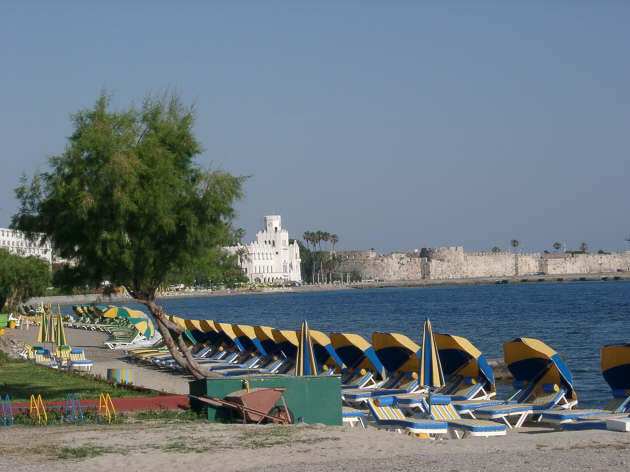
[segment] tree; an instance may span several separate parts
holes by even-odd
[[[557,252],[561,249],[562,245],[560,242],[554,242],[553,246],[552,244],[553,249]]]
[[[587,253],[588,251],[588,244],[584,242],[582,242],[579,247],[579,250],[584,253]]]
[[[51,273],[49,263],[35,256],[23,257],[9,253],[6,249],[0,249],[0,311],[6,305],[9,310],[15,311],[19,305],[25,302],[29,298],[44,295],[47,287],[49,286],[51,278]]]
[[[339,242],[339,238],[337,234],[332,234],[330,237],[330,241],[332,245],[332,250],[334,253],[335,249],[335,245]]]
[[[497,253],[500,253],[501,251],[502,250],[498,247],[496,246],[491,249],[491,252],[495,254]]]
[[[518,240],[514,239],[513,238],[510,242],[511,246],[515,249],[520,245],[520,242]]]
[[[195,260],[204,260],[210,251],[229,242],[234,201],[241,196],[243,179],[221,171],[204,171],[193,162],[202,149],[192,130],[194,114],[192,109],[184,107],[177,96],[148,97],[139,109],[134,107],[118,112],[110,110],[110,98],[103,92],[92,108],[81,111],[73,116],[74,131],[63,154],[49,159],[50,171],[35,177],[29,186],[24,182],[15,191],[22,205],[13,219],[13,225],[28,231],[39,231],[45,233],[61,256],[79,262],[74,270],[77,279],[96,284],[108,279],[115,286],[124,285],[131,296],[148,308],[174,360],[199,379],[211,374],[199,367],[184,342],[183,329],[169,321],[155,299],[157,290],[174,269],[194,265]]]

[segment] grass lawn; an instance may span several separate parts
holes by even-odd
[[[37,365],[30,361],[16,360],[7,360],[0,358],[0,394],[3,398],[7,393],[13,402],[24,402],[29,400],[31,394],[41,394],[44,401],[64,401],[67,394],[77,394],[80,399],[91,399],[98,398],[99,393],[109,393],[112,398],[151,396],[157,396],[157,392],[133,390],[85,375],[79,375]]]

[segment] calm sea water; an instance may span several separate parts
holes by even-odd
[[[400,332],[419,343],[424,317],[430,317],[435,331],[465,336],[489,358],[502,358],[502,343],[517,337],[531,337],[540,339],[568,358],[568,364],[573,373],[581,407],[601,407],[610,397],[610,390],[600,374],[599,349],[602,345],[630,341],[630,282],[609,281],[605,282],[588,282],[445,287],[396,288],[302,293],[290,293],[162,300],[166,313],[194,319],[208,319],[236,323],[269,325],[281,329],[298,329],[301,321],[307,319],[311,328],[327,332],[355,332],[369,339],[373,331]]]

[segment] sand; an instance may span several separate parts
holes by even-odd
[[[148,423],[95,426],[96,425],[0,428],[0,471],[27,472],[45,469],[50,472],[102,470],[147,471],[195,470],[212,471],[364,471],[368,470],[399,471],[427,470],[432,471],[504,471],[627,470],[630,465],[630,434],[598,430],[562,432],[538,426],[531,426],[512,431],[503,437],[429,441],[374,428],[325,427],[316,425],[298,426],[219,425],[202,422],[186,423],[170,423],[163,420]],[[99,346],[106,335],[80,330],[67,330],[73,346],[84,348],[95,363],[95,372],[104,372],[108,366],[128,366],[119,353]],[[175,393],[187,393],[187,378],[137,366],[138,380],[142,385]],[[60,459],[58,455],[61,447],[100,452],[97,456],[78,459]],[[7,336],[25,340],[34,339],[35,332],[31,327],[31,332],[14,330]]]

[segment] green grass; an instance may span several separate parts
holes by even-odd
[[[98,456],[110,452],[106,448],[94,445],[88,445],[73,447],[58,447],[51,445],[46,445],[30,448],[23,448],[21,451],[28,454],[38,454],[50,457],[55,457],[59,459],[84,459]]]
[[[13,402],[24,402],[29,400],[31,394],[41,394],[44,401],[64,401],[67,394],[78,394],[79,399],[96,399],[100,393],[109,393],[112,398],[151,396],[157,396],[158,392],[146,391],[139,391],[97,379],[89,375],[81,375],[53,369],[37,365],[30,361],[14,360],[0,362],[0,394],[4,397],[7,393]]]
[[[190,409],[181,410],[167,409],[161,409],[159,410],[153,410],[141,411],[135,415],[135,419],[139,421],[157,421],[169,423],[195,422],[200,421],[207,422],[207,415],[197,413]]]

